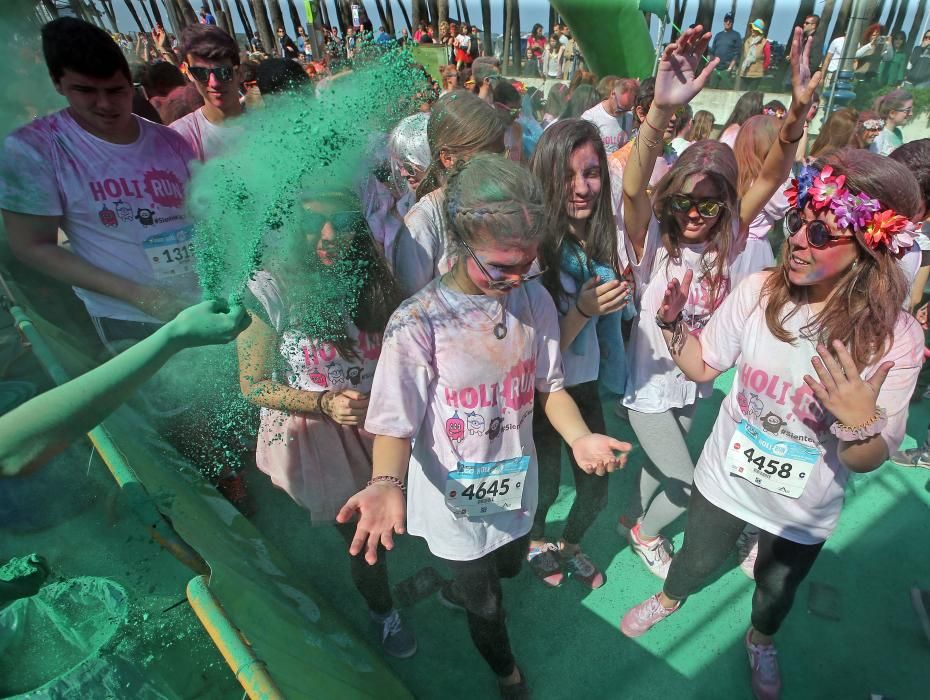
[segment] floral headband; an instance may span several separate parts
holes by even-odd
[[[915,240],[916,227],[908,218],[890,209],[883,209],[879,201],[863,193],[855,194],[845,187],[845,175],[835,175],[831,166],[825,166],[822,171],[810,166],[804,166],[785,193],[791,207],[804,208],[808,203],[816,213],[829,209],[834,214],[837,226],[864,234],[865,243],[871,249],[877,251],[885,249],[893,255],[900,257],[911,248]]]
[[[870,119],[863,122],[862,121],[862,125],[865,130],[880,130],[884,128],[884,121],[880,119]]]

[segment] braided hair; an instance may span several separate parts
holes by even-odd
[[[458,250],[463,240],[471,246],[484,240],[534,242],[542,240],[547,228],[542,188],[538,179],[518,164],[498,154],[479,153],[467,161],[460,161],[451,169],[446,190],[446,216],[449,229],[454,234],[449,242],[451,247]]]

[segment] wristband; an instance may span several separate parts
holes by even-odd
[[[582,310],[577,299],[576,298],[575,306],[576,310],[585,318],[587,319],[591,319],[593,317]]]
[[[657,326],[664,331],[668,331],[672,334],[672,338],[667,344],[672,354],[679,354],[683,348],[686,341],[687,334],[690,330],[683,321],[683,311],[680,311],[674,320],[668,321],[663,320],[657,312],[655,319]]]
[[[319,414],[331,418],[330,414],[326,411],[324,403],[328,395],[332,395],[333,392],[329,390],[324,390],[320,395],[318,403]]]
[[[792,140],[788,140],[782,135],[782,131],[779,129],[778,137],[779,141],[783,144],[788,145],[792,145],[798,143],[804,135],[803,129],[802,132],[799,136]]]
[[[645,118],[644,117],[643,123],[661,134],[664,134],[667,128],[667,127],[659,129],[648,121],[648,112]]]
[[[861,425],[852,427],[844,424],[837,420],[830,427],[830,432],[840,440],[847,442],[852,442],[863,441],[880,434],[887,424],[887,413],[885,409],[877,406],[875,412],[871,418]]]
[[[389,475],[381,475],[374,477],[368,481],[367,486],[370,486],[379,483],[387,483],[397,487],[404,493],[406,493],[406,487],[402,480],[397,477]]]

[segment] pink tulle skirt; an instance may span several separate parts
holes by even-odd
[[[350,497],[365,487],[371,476],[373,436],[359,428],[340,425],[330,420],[302,415],[293,415],[270,409],[262,409],[256,459],[257,467],[269,476],[274,484],[288,493],[296,502],[309,511],[314,524],[331,523],[341,508]]]

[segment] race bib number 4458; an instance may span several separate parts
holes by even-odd
[[[446,483],[445,498],[447,506],[459,517],[482,517],[521,508],[523,491],[530,460],[528,455],[498,462],[485,463],[459,462],[456,471],[449,473]]]
[[[743,421],[738,426],[731,439],[726,458],[726,465],[730,474],[746,479],[759,487],[790,498],[800,498],[812,472],[822,457],[819,449],[791,440],[780,440],[766,434],[761,430]]]

